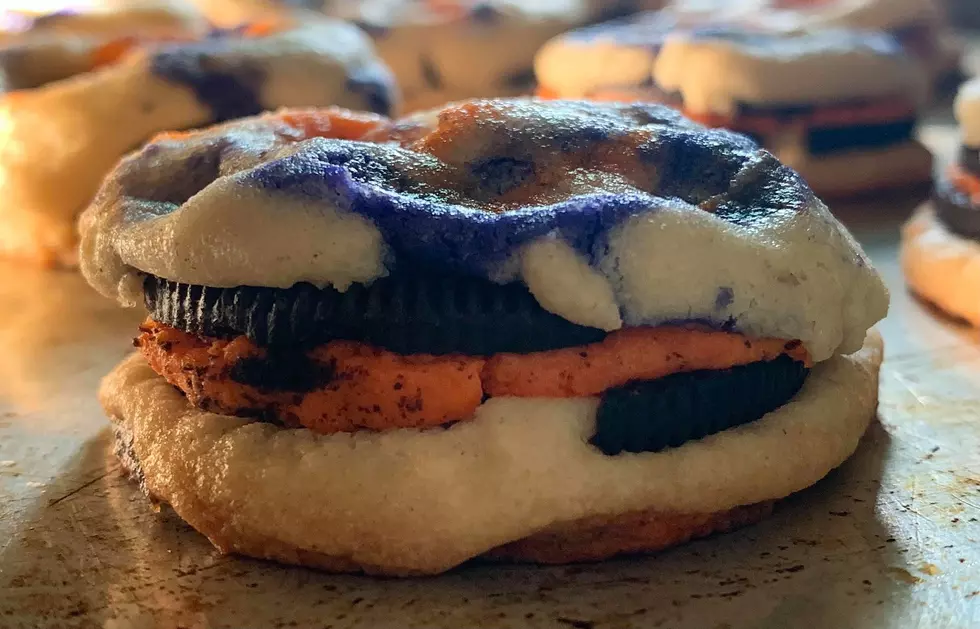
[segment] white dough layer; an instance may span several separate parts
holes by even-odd
[[[899,96],[918,104],[923,103],[928,92],[928,80],[923,70],[909,57],[894,50],[895,44],[874,34],[859,34],[848,31],[824,31],[809,33],[755,33],[746,30],[743,37],[676,34],[668,37],[657,59],[653,74],[654,82],[664,91],[681,94],[686,111],[734,116],[740,105],[835,104],[844,101]]]
[[[963,144],[971,148],[980,149],[980,78],[975,78],[963,84],[958,92],[954,106],[956,118],[960,126]]]
[[[881,337],[872,332],[860,352],[816,366],[801,391],[790,402],[759,420],[664,452],[606,456],[586,442],[595,430],[596,398],[554,400],[497,398],[484,403],[473,418],[445,429],[323,435],[198,410],[135,354],[123,362],[102,384],[100,398],[108,414],[132,436],[132,450],[141,467],[146,490],[154,498],[171,504],[178,514],[225,551],[265,549],[265,557],[296,561],[296,552],[312,552],[394,572],[440,572],[502,544],[532,535],[553,525],[593,516],[622,514],[649,509],[667,513],[710,513],[783,497],[812,485],[852,454],[875,412],[882,348]]]
[[[542,307],[575,323],[610,331],[622,328],[622,320],[613,290],[606,277],[591,266],[584,257],[559,238],[542,238],[524,248],[521,257],[521,275],[528,288]]]
[[[739,330],[750,335],[802,339],[815,361],[823,361],[836,353],[849,353],[859,349],[868,329],[887,312],[888,293],[868,260],[841,253],[857,246],[845,231],[830,230],[807,220],[790,220],[769,225],[735,226],[707,212],[693,213],[679,205],[669,206],[630,219],[609,234],[609,252],[597,264],[610,280],[625,315],[625,325],[646,325],[705,318],[717,323],[734,320]]]

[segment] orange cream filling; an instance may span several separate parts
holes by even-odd
[[[764,113],[745,113],[732,117],[724,115],[683,110],[684,116],[710,127],[721,127],[762,136],[773,134],[791,125],[798,125],[804,128],[845,127],[905,120],[916,116],[915,106],[897,99],[853,104],[823,106],[795,114],[790,114],[783,116]]]
[[[776,339],[751,339],[740,334],[689,327],[629,328],[611,333],[601,342],[584,346],[526,354],[498,354],[488,358],[465,356],[401,355],[352,341],[335,341],[313,348],[304,355],[302,364],[318,377],[298,391],[233,380],[237,366],[269,360],[269,352],[242,336],[229,340],[200,337],[147,319],[135,342],[153,369],[186,394],[191,403],[208,410],[230,414],[272,415],[290,426],[305,427],[321,433],[437,426],[471,417],[486,397],[576,397],[600,395],[605,390],[635,381],[652,380],[676,373],[708,369],[718,370],[760,361],[770,361],[786,354],[809,365],[809,356],[801,342]]]

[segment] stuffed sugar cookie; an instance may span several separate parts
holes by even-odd
[[[961,128],[962,146],[958,159],[936,183],[932,200],[919,209],[903,230],[902,263],[907,283],[913,292],[953,316],[967,321],[973,325],[980,326],[980,217],[980,80],[974,79],[962,87],[956,101],[956,116]]]
[[[891,36],[861,31],[831,30],[793,33],[738,27],[714,26],[668,36],[657,57],[653,73],[654,88],[695,120],[752,135],[786,164],[797,170],[819,195],[845,196],[883,189],[915,185],[931,180],[932,156],[914,137],[917,116],[928,91],[926,76]]]
[[[0,253],[48,263],[73,264],[77,246],[75,220],[94,195],[102,179],[119,158],[161,130],[195,128],[284,106],[338,104],[352,108],[388,113],[398,103],[389,70],[375,57],[369,38],[353,25],[323,18],[302,23],[223,31],[198,41],[129,46],[130,40],[107,42],[107,60],[95,70],[33,89],[14,90],[0,97],[0,126],[5,130],[0,149]]]
[[[96,289],[126,305],[147,304],[150,314],[138,333],[139,350],[105,379],[100,394],[117,437],[117,454],[153,500],[167,503],[222,550],[328,569],[398,575],[439,573],[475,557],[555,563],[654,550],[764,518],[773,502],[816,482],[851,454],[874,413],[882,342],[869,328],[887,312],[887,291],[857,244],[795,173],[740,135],[700,127],[665,106],[490,99],[460,103],[394,122],[332,110],[283,112],[154,142],[119,165],[81,221],[81,270]]]
[[[555,35],[611,15],[629,13],[642,6],[639,2],[591,2],[587,0],[560,0],[538,3],[522,2],[518,0],[454,1],[449,2],[372,0],[360,2],[338,2],[326,9],[330,14],[355,21],[374,37],[380,55],[392,69],[404,93],[406,111],[425,109],[460,99],[528,94],[534,90],[533,59],[539,48]]]

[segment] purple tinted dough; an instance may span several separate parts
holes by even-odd
[[[241,170],[237,184],[267,192],[270,206],[275,208],[277,195],[300,196],[365,217],[378,227],[396,265],[432,264],[448,271],[485,275],[494,274],[520,247],[546,234],[555,233],[594,264],[608,255],[608,231],[632,215],[654,212],[668,205],[693,212],[710,211],[730,223],[748,226],[793,218],[814,202],[813,194],[797,175],[743,136],[694,126],[666,108],[654,105],[604,106],[568,103],[515,109],[528,125],[515,131],[515,119],[488,117],[479,124],[459,127],[457,161],[444,162],[428,154],[386,145],[317,138],[287,147],[272,158],[237,143],[232,134],[197,140],[194,146],[180,140],[151,145],[125,163],[114,176],[118,186],[112,193],[165,205],[164,212],[173,210],[224,172]],[[500,196],[534,178],[538,168],[561,168],[563,151],[589,156],[602,146],[635,146],[634,125],[649,125],[641,132],[650,138],[638,146],[636,181],[652,181],[650,189],[625,192],[593,191],[549,204],[534,204],[494,213]],[[146,212],[145,204],[133,204],[137,211]]]
[[[398,263],[438,265],[449,270],[482,275],[490,272],[518,247],[553,231],[559,232],[573,247],[590,256],[600,235],[627,216],[648,209],[654,201],[646,194],[599,194],[576,197],[553,205],[533,206],[501,214],[449,203],[422,195],[397,192],[378,182],[396,180],[402,176],[380,162],[351,159],[356,156],[325,144],[310,156],[311,150],[263,165],[250,172],[244,182],[271,192],[300,195],[331,203],[342,209],[366,217],[377,226]]]
[[[731,287],[723,286],[718,289],[715,301],[715,310],[724,310],[734,302],[734,292]]]

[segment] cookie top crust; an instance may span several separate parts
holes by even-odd
[[[699,113],[733,114],[741,104],[764,106],[833,104],[879,98],[900,98],[920,105],[925,100],[928,83],[924,72],[908,55],[894,37],[878,33],[833,29],[805,32],[790,32],[734,26],[706,27],[669,36],[658,55],[653,74],[654,82],[663,90],[680,93],[687,109]]]
[[[698,126],[663,106],[512,99],[463,102],[393,122],[337,110],[283,112],[154,142],[121,163],[81,221],[83,273],[98,290],[128,303],[140,301],[143,274],[210,286],[248,285],[286,287],[302,281],[344,290],[352,283],[369,283],[402,265],[486,277],[496,282],[523,281],[545,308],[573,322],[608,329],[691,319],[748,332],[804,340],[817,361],[860,344],[867,329],[885,313],[887,293],[859,247],[795,173],[743,136]]]

